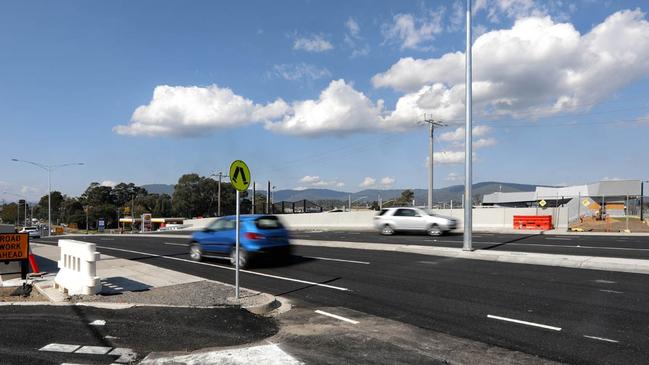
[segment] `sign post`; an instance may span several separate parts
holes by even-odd
[[[230,177],[232,186],[236,189],[236,205],[235,242],[235,298],[240,299],[239,273],[240,243],[240,193],[248,190],[251,178],[250,171],[244,161],[236,160],[230,165]]]

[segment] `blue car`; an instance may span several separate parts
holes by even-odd
[[[289,258],[291,249],[288,232],[277,217],[272,215],[240,215],[240,239],[239,262],[241,268],[249,266],[251,260],[265,256],[274,256],[282,259]],[[192,260],[199,261],[206,257],[229,257],[232,265],[236,265],[235,240],[235,230],[236,216],[226,216],[216,220],[202,231],[193,233],[189,253]]]

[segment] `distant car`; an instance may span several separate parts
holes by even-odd
[[[39,229],[35,227],[25,227],[18,232],[20,233],[28,233],[30,238],[39,238],[41,237],[41,233]]]
[[[382,235],[390,235],[400,231],[414,231],[425,232],[429,235],[434,236],[438,236],[457,228],[457,222],[454,218],[437,215],[430,211],[423,209],[412,207],[397,207],[382,209],[378,215],[374,217],[374,225]]]
[[[267,258],[285,259],[290,256],[291,249],[288,232],[277,217],[272,215],[241,215],[240,220],[240,239],[239,262],[241,268],[248,267],[253,259]],[[206,257],[229,257],[232,265],[236,265],[235,242],[235,216],[226,216],[216,220],[202,231],[193,233],[189,253],[192,260],[199,261]]]
[[[328,211],[327,212],[327,213],[331,213],[344,212],[344,210],[340,209],[333,209]]]

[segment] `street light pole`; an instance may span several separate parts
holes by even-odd
[[[471,26],[471,0],[467,0],[466,19],[466,37],[465,70],[466,74],[465,79],[465,87],[466,91],[465,108],[466,113],[465,126],[465,178],[464,201],[464,224],[463,251],[472,251],[472,53],[471,49],[472,45]]]
[[[69,166],[77,166],[84,165],[84,163],[68,163],[56,165],[47,165],[29,161],[12,158],[11,161],[17,162],[21,162],[33,165],[45,170],[48,174],[48,225],[47,223],[48,229],[48,236],[50,236],[52,227],[51,226],[51,172],[57,168]]]
[[[642,223],[643,219],[643,212],[644,194],[644,182],[646,181],[641,181],[640,200],[640,220]]]

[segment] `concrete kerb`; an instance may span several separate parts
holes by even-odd
[[[487,251],[477,250],[468,252],[458,248],[422,246],[414,245],[366,243],[356,242],[330,241],[298,240],[292,242],[297,245],[354,249],[361,249],[383,251],[401,252],[435,256],[511,263],[550,266],[583,269],[649,274],[649,260],[570,255],[570,256],[551,254],[504,251]]]

